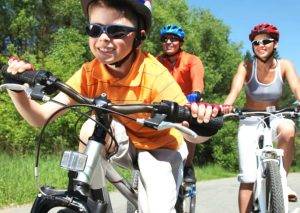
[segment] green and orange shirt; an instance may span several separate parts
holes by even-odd
[[[157,59],[148,53],[143,52],[139,50],[136,58],[127,76],[121,79],[113,77],[108,71],[104,65],[96,59],[86,63],[68,80],[68,84],[84,96],[90,98],[98,97],[102,93],[107,93],[108,99],[117,104],[145,103],[147,104],[164,100],[174,101],[181,105],[187,104],[187,101],[179,86],[170,74],[167,69],[160,64]],[[137,149],[151,150],[159,148],[176,149],[180,146],[183,141],[183,136],[178,130],[174,129],[158,131],[140,125],[135,122],[119,116],[114,117],[121,122],[125,126],[129,138]],[[148,118],[150,113],[138,113],[133,115],[138,118]]]

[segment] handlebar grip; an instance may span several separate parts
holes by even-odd
[[[0,74],[4,77],[5,81],[10,82],[21,84],[27,83],[31,85],[35,84],[35,81],[37,74],[38,73],[32,70],[24,71],[23,73],[13,74],[7,72],[8,65],[4,65],[1,69]]]
[[[199,135],[201,136],[205,136],[207,137],[215,135],[218,131],[218,130],[222,128],[224,121],[222,116],[220,116],[212,119],[207,123],[199,123],[197,122],[197,118],[194,118],[190,119],[189,125],[190,129],[191,129]]]
[[[217,133],[220,128],[222,128],[224,122],[222,116],[217,117],[210,120],[209,123],[198,123],[197,118],[193,118],[192,116],[189,108],[184,106],[174,105],[172,112],[172,116],[169,115],[168,118],[173,118],[171,119],[167,119],[172,121],[173,122],[179,122],[188,121],[191,129],[199,135],[202,136],[211,136]]]

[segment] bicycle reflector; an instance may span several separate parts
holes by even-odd
[[[65,169],[70,171],[74,171],[78,172],[79,171],[83,171],[85,167],[87,159],[87,155],[78,152],[72,151],[65,151],[62,156],[61,163],[60,161],[60,166]]]

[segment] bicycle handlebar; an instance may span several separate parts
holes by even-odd
[[[299,109],[299,105],[297,108],[297,106],[295,107],[289,107],[278,110],[269,111],[265,110],[259,110],[243,109],[236,108],[232,113],[230,113],[223,115],[223,117],[224,119],[233,117],[242,119],[246,117],[257,116],[269,116],[279,114],[284,115],[295,116],[299,116],[300,114]]]
[[[129,104],[119,105],[108,102],[105,108],[118,113],[127,114],[146,112],[157,114],[166,114],[165,120],[174,123],[180,123],[186,121],[190,124],[190,128],[194,131],[199,135],[204,136],[210,136],[216,134],[223,124],[223,120],[222,116],[213,119],[208,123],[204,123],[198,124],[197,119],[192,117],[191,112],[189,108],[185,106],[181,106],[174,102],[170,101],[162,101],[158,103],[148,104]],[[42,92],[48,94],[52,94],[57,91],[61,91],[77,102],[81,104],[88,104],[96,106],[95,101],[97,99],[91,99],[84,97],[72,88],[61,81],[50,72],[42,70],[38,71],[29,70],[21,73],[15,74],[8,73],[7,70],[8,66],[4,65],[1,69],[0,72],[4,77],[12,80],[17,83],[22,84],[27,83],[33,88],[37,85],[43,86]],[[152,121],[145,123],[146,126],[150,126]],[[39,100],[43,100],[42,94]],[[29,94],[31,97],[33,96]]]

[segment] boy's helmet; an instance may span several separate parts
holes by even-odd
[[[249,35],[249,40],[252,41],[254,40],[254,37],[260,34],[267,34],[271,36],[274,40],[278,41],[279,39],[279,32],[276,26],[273,25],[268,23],[262,23],[255,26],[254,27]]]
[[[172,24],[168,24],[170,25],[167,25],[161,28],[160,33],[160,37],[162,37],[168,34],[171,34],[177,36],[180,40],[184,40],[185,34],[184,30],[180,27],[176,25]]]
[[[143,19],[144,29],[147,33],[149,32],[151,25],[151,0],[111,0],[111,1],[116,3],[119,2],[122,4],[126,4],[134,11],[135,11],[138,16],[139,17]],[[88,17],[88,8],[91,2],[95,1],[97,0],[81,0],[81,2],[85,16]]]

